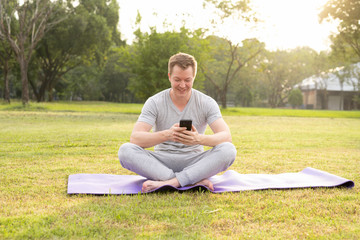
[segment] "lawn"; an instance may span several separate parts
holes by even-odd
[[[143,104],[124,104],[104,102],[89,102],[85,101],[75,102],[45,102],[36,103],[38,102],[31,102],[28,107],[23,107],[20,101],[16,101],[9,105],[3,101],[0,100],[0,111],[36,111],[49,112],[47,111],[56,112],[94,112],[117,113],[140,114]],[[259,108],[246,108],[230,107],[222,110],[223,115],[228,116],[277,116],[300,117],[335,118],[360,118],[360,111],[340,111],[318,110],[290,109],[281,109]]]
[[[360,239],[360,193],[358,185],[360,181],[360,112],[335,112],[329,111],[249,109],[232,108],[222,111],[232,131],[233,141],[238,150],[237,158],[231,168],[241,173],[265,173],[272,174],[301,171],[306,167],[313,167],[355,181],[354,189],[323,188],[312,189],[248,191],[237,193],[214,194],[207,192],[192,192],[180,193],[174,192],[127,196],[111,196],[67,195],[67,179],[70,174],[85,173],[133,174],[120,166],[117,157],[117,150],[121,144],[129,141],[129,136],[141,108],[139,104],[89,103],[72,103],[32,104],[24,110],[18,102],[10,105],[0,104],[0,239],[51,239],[55,238],[124,239],[233,239]]]

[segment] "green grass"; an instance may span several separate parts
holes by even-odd
[[[223,114],[232,131],[233,141],[238,150],[237,158],[231,168],[241,173],[267,173],[272,174],[300,171],[306,167],[317,168],[355,181],[354,189],[309,189],[252,191],[236,193],[212,194],[207,192],[165,193],[129,196],[109,196],[67,195],[67,179],[70,174],[85,173],[133,174],[120,166],[117,157],[117,151],[120,145],[128,141],[137,114],[124,113],[139,106],[104,103],[50,103],[39,109],[37,104],[31,105],[30,110],[10,109],[8,105],[0,105],[0,217],[0,239],[52,239],[56,238],[87,239],[234,239],[360,239],[360,193],[358,185],[360,181],[360,119],[329,116],[313,117],[241,116]],[[244,109],[234,109],[239,112]]]
[[[20,101],[15,101],[10,105],[0,100],[0,111],[32,111],[55,112],[98,112],[117,113],[140,114],[143,104],[127,104],[103,102],[89,102],[85,101],[75,102],[43,102],[39,103],[35,102],[30,102],[29,106],[23,107]],[[222,109],[222,114],[225,116],[281,116],[294,117],[339,118],[360,118],[360,111],[340,111],[318,110],[288,109],[255,108],[246,108],[230,107],[226,109]]]
[[[332,118],[360,118],[360,111],[342,111],[320,110],[316,110],[294,109],[282,109],[260,108],[239,108],[231,107],[226,109],[222,109],[223,115],[228,116],[272,116],[301,117]]]
[[[140,114],[143,104],[127,104],[104,102],[88,101],[56,102],[30,102],[28,106],[24,107],[21,102],[15,101],[14,103],[8,104],[2,101],[0,104],[0,110],[7,111],[27,111],[60,112],[100,112],[117,113]]]

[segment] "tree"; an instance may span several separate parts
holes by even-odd
[[[260,104],[261,102],[260,98],[262,94],[261,89],[258,83],[260,73],[256,70],[256,66],[257,62],[261,60],[261,54],[259,54],[245,65],[238,74],[238,78],[230,85],[229,89],[229,100],[231,96],[236,106],[248,107]]]
[[[264,52],[263,58],[259,65],[258,69],[262,74],[262,82],[266,87],[267,96],[269,105],[273,108],[285,105],[285,99],[287,99],[291,90],[293,89],[294,85],[306,78],[318,73],[319,71],[315,63],[315,59],[317,59],[317,53],[313,50],[309,48],[299,48],[287,51]]]
[[[288,79],[287,75],[288,71],[287,69],[288,59],[286,56],[286,52],[282,51],[278,51],[273,53],[271,52],[267,52],[265,60],[261,65],[260,69],[263,73],[264,81],[268,87],[267,96],[269,105],[273,108],[278,107],[283,101],[287,96],[286,94],[291,90],[291,86],[288,83]]]
[[[213,47],[212,52],[212,57],[202,69],[207,80],[211,82],[215,87],[216,95],[220,97],[220,100],[223,108],[227,108],[227,97],[228,89],[231,83],[238,77],[238,73],[241,68],[260,53],[264,49],[264,45],[255,39],[250,39],[244,40],[242,46],[238,44],[234,44],[229,40],[217,37],[212,36],[209,37],[210,43]]]
[[[314,57],[313,63],[309,66],[313,66],[314,75],[317,77],[325,79],[329,77],[329,72],[328,74],[329,69],[332,69],[339,65],[339,52],[332,50],[334,51],[328,52],[322,51]],[[322,82],[315,87],[319,90],[317,92],[317,96],[320,101],[321,110],[322,109],[328,109],[328,96],[329,96],[327,88],[327,82],[325,81],[320,81]],[[305,97],[305,103],[307,103],[308,98],[308,94],[307,94],[303,97]]]
[[[354,91],[357,91],[357,93],[358,94],[354,95],[353,100],[355,104],[355,109],[359,109],[360,107],[360,64],[358,63],[359,64],[355,64],[350,67],[351,76],[353,77],[353,81],[351,81],[352,86],[353,84]]]
[[[9,80],[8,75],[11,68],[13,56],[13,51],[9,45],[8,45],[7,41],[3,40],[0,39],[0,65],[2,66],[2,70],[4,79],[4,100],[10,103],[10,99]]]
[[[224,74],[220,74],[224,81],[214,79],[213,74],[207,71],[211,70],[208,68],[203,70],[206,75],[206,79],[214,85],[215,89],[215,94],[219,96],[223,108],[227,108],[227,99],[228,89],[231,82],[233,82],[241,68],[252,59],[261,52],[264,46],[255,39],[249,39],[242,42],[244,46],[240,49],[240,44],[235,44],[226,37],[223,38],[226,39],[228,46],[226,51],[222,51],[230,58],[227,61],[226,59],[227,65],[223,67],[223,72],[225,69],[226,73]],[[226,19],[228,19],[231,17],[236,17],[241,20],[247,22],[256,22],[257,20],[255,16],[250,7],[250,0],[240,0],[236,1],[228,0],[204,0],[204,7],[209,4],[215,8],[215,14],[219,19],[219,21],[212,20],[212,24],[215,29],[219,22],[224,23]],[[253,45],[257,45],[255,52],[251,54],[246,56],[246,58],[241,58],[238,52],[243,51],[248,47],[253,49]]]
[[[236,1],[228,0],[204,0],[204,6],[205,8],[207,4],[214,6],[217,11],[215,14],[219,17],[221,22],[224,22],[224,20],[230,17],[235,15],[237,17],[246,21],[257,21],[257,19],[249,4],[250,4],[250,0],[240,0]]]
[[[50,30],[42,40],[39,47],[36,51],[41,68],[40,82],[30,81],[32,87],[38,101],[45,101],[45,93],[47,90],[50,102],[52,99],[52,91],[55,87],[57,83],[66,73],[82,64],[91,64],[95,59],[100,66],[105,58],[109,48],[114,42],[121,44],[120,36],[116,28],[119,16],[118,15],[119,6],[115,0],[101,0],[99,1],[81,1],[79,5],[75,7],[68,5],[66,8],[62,6],[58,9],[57,14],[61,19],[67,16],[65,20],[60,23]]]
[[[128,86],[130,75],[127,68],[125,63],[126,61],[125,57],[126,51],[126,46],[120,47],[112,49],[109,54],[101,77],[101,81],[104,87],[103,89],[103,93],[105,100],[109,101],[120,102],[134,102],[133,95],[128,89]]]
[[[338,28],[339,33],[332,37],[333,47],[334,50],[345,50],[348,45],[357,56],[357,62],[360,58],[360,1],[356,0],[329,0],[325,5],[322,12],[319,15],[322,22],[325,19],[329,20],[331,19],[340,21]]]
[[[95,63],[97,62],[92,62],[92,64],[86,65],[83,64],[71,70],[65,75],[62,77],[62,81],[58,82],[57,86],[59,98],[61,99],[78,100],[85,100],[87,101],[92,100],[101,101],[105,100],[105,99],[102,93],[103,84],[100,81],[102,72],[101,71],[100,66]]]
[[[7,10],[14,1],[2,0],[0,3],[0,39],[6,39],[13,50],[20,66],[22,87],[22,101],[23,105],[27,105],[29,100],[28,75],[28,67],[35,48],[46,32],[60,20],[58,19],[52,19],[53,9],[56,3],[54,3],[49,0],[42,0],[26,1],[21,5],[16,1],[13,7],[13,10],[10,15]],[[15,15],[18,17],[18,30],[16,34],[11,33],[11,25]]]
[[[126,65],[131,71],[130,81],[128,88],[135,96],[138,100],[143,101],[154,94],[169,87],[168,72],[168,61],[171,56],[179,52],[185,52],[194,56],[201,65],[203,53],[199,48],[202,48],[201,40],[196,31],[193,35],[186,28],[181,28],[180,32],[170,31],[162,33],[158,33],[154,27],[152,27],[150,33],[142,33],[139,28],[135,33],[136,41],[132,47],[127,49]],[[201,73],[198,73],[194,84],[194,88],[201,88],[203,79]]]
[[[5,34],[2,35],[2,32],[0,27],[0,63],[2,67],[2,71],[4,79],[4,100],[10,103],[9,77],[9,73],[12,65],[13,65],[13,55],[14,53],[5,36]],[[9,5],[4,5],[0,2],[0,17],[6,14],[10,17],[12,17],[12,19],[7,21],[15,21],[15,20],[14,16],[11,16],[11,12],[13,7],[13,2],[10,2]],[[9,32],[13,32],[15,27],[13,23]],[[0,18],[0,22],[1,24],[1,20]]]
[[[334,73],[335,75],[338,79],[340,86],[340,97],[339,106],[339,110],[343,110],[344,95],[343,86],[344,84],[350,76],[349,66],[343,66],[345,67],[341,70],[335,71]]]
[[[300,89],[296,88],[296,89],[291,90],[290,95],[289,93],[288,101],[292,106],[294,108],[302,105],[303,103],[303,98],[302,93]]]

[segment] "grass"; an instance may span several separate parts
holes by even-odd
[[[61,112],[100,112],[117,113],[140,114],[143,104],[126,104],[106,102],[98,102],[94,101],[92,102],[84,101],[76,102],[78,101],[66,102],[39,102],[30,102],[28,106],[24,107],[21,102],[17,101],[11,104],[9,104],[0,101],[0,110],[7,111],[26,111]]]
[[[31,104],[30,109],[10,109],[16,104],[0,105],[0,239],[46,239],[50,238],[93,239],[233,239],[360,239],[360,192],[358,186],[360,179],[360,119],[355,117],[334,117],[330,111],[328,116],[314,117],[303,116],[293,117],[279,117],[277,110],[270,117],[264,110],[264,115],[260,115],[262,110],[254,109],[260,116],[237,116],[229,113],[224,116],[232,131],[233,141],[238,150],[237,158],[231,168],[241,173],[267,173],[272,174],[300,171],[306,167],[314,167],[355,181],[354,189],[309,189],[252,191],[236,193],[212,194],[207,192],[163,193],[129,196],[109,196],[67,195],[67,179],[70,174],[85,173],[133,174],[120,166],[117,157],[118,146],[127,141],[138,114],[126,113],[132,109],[138,109],[137,105],[124,105],[105,103],[53,103],[43,105]],[[243,109],[233,109],[239,112]]]
[[[39,103],[35,102],[31,102],[28,106],[24,107],[20,101],[15,101],[10,105],[0,100],[0,111],[32,111],[55,112],[96,112],[140,114],[143,104],[127,104],[104,102],[90,102],[84,101],[76,102],[43,102]],[[222,114],[225,116],[276,116],[299,117],[333,118],[360,118],[360,111],[341,111],[319,110],[289,109],[254,108],[248,108],[230,107],[222,110]]]
[[[269,116],[304,117],[328,118],[360,118],[360,111],[342,111],[320,110],[316,110],[294,109],[282,109],[260,108],[233,108],[231,107],[226,109],[222,109],[223,115],[230,116]]]

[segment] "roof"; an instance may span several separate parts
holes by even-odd
[[[337,91],[341,91],[341,87],[339,79],[339,76],[342,76],[349,72],[349,68],[352,74],[349,74],[347,78],[346,76],[343,85],[343,91],[355,91],[359,90],[360,66],[360,62],[349,66],[351,67],[346,69],[348,70],[343,69],[346,67],[341,67],[333,69],[326,73],[322,73],[321,75],[314,75],[310,77],[305,79],[300,83],[294,86],[295,88],[299,88],[303,90],[318,90]]]

